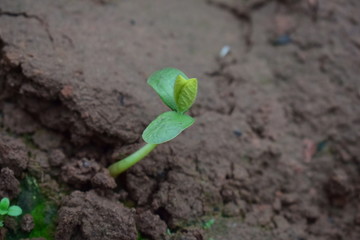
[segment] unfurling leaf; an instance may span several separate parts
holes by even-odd
[[[181,91],[186,84],[187,83],[187,79],[186,79],[180,75],[178,75],[175,82],[174,89],[174,93],[175,103],[178,98]]]
[[[192,78],[187,80],[185,79],[180,75],[179,75],[176,80],[174,90],[175,101],[177,106],[177,110],[182,113],[185,112],[192,106],[195,101],[197,94],[197,80],[196,78]]]

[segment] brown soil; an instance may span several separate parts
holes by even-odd
[[[0,155],[0,197],[15,198],[20,191],[19,184],[25,173],[37,176],[41,186],[59,193],[54,199],[59,200],[59,214],[55,239],[136,239],[139,231],[147,239],[217,240],[258,239],[318,239],[323,240],[360,239],[360,143],[360,69],[360,1],[272,0],[238,1],[232,0],[144,0],[128,1],[106,0],[36,0],[0,0],[0,103],[1,114]],[[105,168],[120,156],[125,156],[143,144],[140,136],[145,126],[160,113],[166,109],[146,82],[146,77],[154,71],[167,66],[176,67],[199,80],[199,97],[190,114],[196,118],[196,124],[172,141],[160,146],[148,157],[113,182]],[[225,45],[231,46],[230,54],[220,58],[219,51]],[[207,219],[215,219],[214,225],[207,229],[200,225]],[[72,193],[59,192],[59,185],[66,185]]]

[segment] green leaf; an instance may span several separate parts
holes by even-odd
[[[18,216],[22,214],[22,210],[19,206],[13,205],[12,207],[11,205],[8,211],[8,215],[10,216],[14,216],[14,217]]]
[[[210,219],[207,221],[203,223],[203,229],[210,229],[215,222],[215,219],[211,218],[213,219]]]
[[[184,130],[189,127],[193,124],[195,120],[190,116],[179,113],[172,111],[163,113],[150,123],[143,133],[142,136],[145,142],[153,144],[159,144],[170,140],[174,138],[180,134]]]
[[[174,90],[174,94],[175,100],[177,100],[182,89],[186,84],[187,83],[187,79],[186,79],[180,75],[178,75],[175,82]]]
[[[148,78],[147,83],[155,90],[162,100],[168,107],[174,111],[177,111],[177,105],[175,101],[174,92],[175,81],[180,74],[183,78],[188,79],[188,77],[181,71],[177,69],[173,68],[165,68],[163,69],[155,72]]]
[[[7,215],[8,211],[9,210],[0,210],[0,215]]]
[[[0,202],[0,215],[6,215],[8,212],[9,207],[10,203],[9,199],[7,198],[3,198]]]
[[[4,226],[3,221],[0,220],[0,227],[3,227]]]
[[[186,80],[180,75],[179,75],[176,81],[174,89],[174,93],[178,111],[181,112],[185,112],[192,106],[195,101],[197,94],[197,89],[198,85],[197,80],[196,78],[193,78]]]

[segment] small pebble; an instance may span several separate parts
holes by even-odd
[[[236,137],[238,137],[242,136],[242,132],[239,130],[234,130],[233,132]]]
[[[273,44],[276,46],[286,45],[292,42],[292,40],[290,36],[288,35],[284,35],[280,36],[274,40]]]
[[[229,47],[231,46],[226,45],[224,46],[223,46],[219,54],[220,57],[222,58],[229,54],[231,48]]]

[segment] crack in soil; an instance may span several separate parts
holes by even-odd
[[[241,23],[245,24],[245,32],[243,36],[245,43],[246,46],[248,51],[252,48],[253,43],[252,38],[253,27],[253,23],[251,15],[251,12],[259,9],[264,7],[268,4],[275,0],[257,0],[243,6],[237,5],[233,5],[228,3],[215,0],[206,0],[206,2],[210,5],[215,7],[221,10],[225,11],[229,13],[233,16]]]
[[[37,21],[44,29],[50,41],[53,48],[54,48],[54,39],[52,36],[51,32],[50,32],[48,23],[45,20],[38,16],[37,15],[29,14],[25,12],[15,12],[3,11],[0,7],[0,16],[17,17],[23,17],[29,19],[33,19]]]

